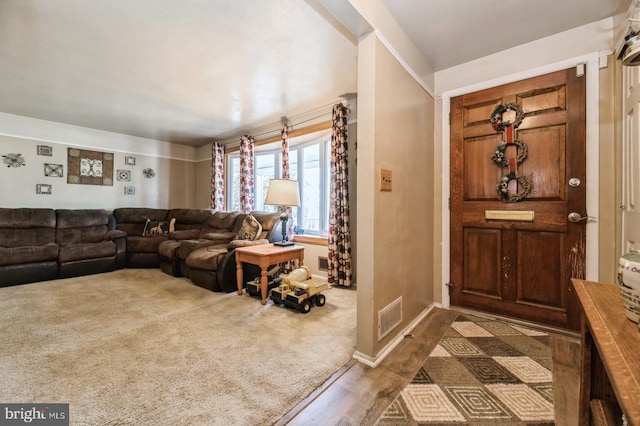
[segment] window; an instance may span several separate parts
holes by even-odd
[[[300,195],[300,207],[293,207],[293,212],[299,232],[314,235],[327,235],[328,231],[330,162],[330,129],[309,135],[290,139],[289,157],[290,171],[290,179],[298,180]],[[277,143],[255,147],[254,171],[255,205],[255,210],[277,211],[277,206],[264,206],[264,201],[270,178],[281,178],[281,144]],[[239,151],[227,155],[227,204],[231,210],[239,210],[239,180],[240,168]]]

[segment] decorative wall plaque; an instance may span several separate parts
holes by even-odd
[[[43,194],[50,195],[52,192],[52,186],[48,184],[37,184],[36,187],[36,194]]]
[[[111,153],[68,148],[68,177],[67,182],[71,184],[83,184],[113,186],[113,163],[114,155]]]
[[[47,177],[63,177],[63,165],[57,164],[53,164],[45,163],[44,166],[44,175]]]
[[[52,156],[52,147],[49,146],[39,145],[37,147],[37,155],[46,156]]]
[[[17,167],[25,166],[26,164],[25,160],[22,155],[21,153],[8,153],[10,154],[2,155],[4,164],[8,167],[19,168]]]
[[[136,163],[136,157],[132,156],[125,156],[125,165],[135,165]]]
[[[116,172],[117,180],[120,181],[124,181],[128,182],[131,181],[131,171],[129,170],[117,170]]]
[[[124,189],[124,194],[127,195],[135,195],[135,187],[133,186],[125,186]]]

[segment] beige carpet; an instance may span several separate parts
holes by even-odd
[[[71,425],[143,424],[148,425],[271,425],[350,359],[355,347],[356,291],[337,288],[326,290],[326,306],[314,307],[307,315],[270,303],[263,307],[258,299],[245,295],[213,293],[192,285],[188,279],[171,277],[158,270],[128,270],[0,289],[0,377],[0,401],[20,403],[70,403]]]

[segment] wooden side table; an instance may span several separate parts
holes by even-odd
[[[622,300],[618,286],[576,279],[571,280],[582,310],[581,341],[582,361],[579,422],[581,426],[608,424],[621,425],[623,413],[629,425],[634,426],[640,425],[640,336],[638,332],[638,325],[627,319],[623,309]]]
[[[258,265],[261,269],[261,281],[260,285],[261,293],[261,301],[263,305],[267,303],[268,279],[268,270],[269,266],[292,260],[299,260],[299,265],[302,266],[304,259],[304,246],[296,245],[282,247],[271,244],[260,245],[247,247],[237,248],[235,252],[237,271],[237,286],[239,295],[243,295],[243,270],[242,266],[243,262]]]

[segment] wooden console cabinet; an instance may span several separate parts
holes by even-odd
[[[638,325],[627,319],[622,306],[622,300],[617,285],[598,283],[572,278],[572,286],[575,291],[582,310],[581,331],[581,343],[582,359],[580,389],[580,414],[579,425],[586,426],[592,424],[621,425],[623,413],[628,425],[640,426],[640,335],[638,331]]]

